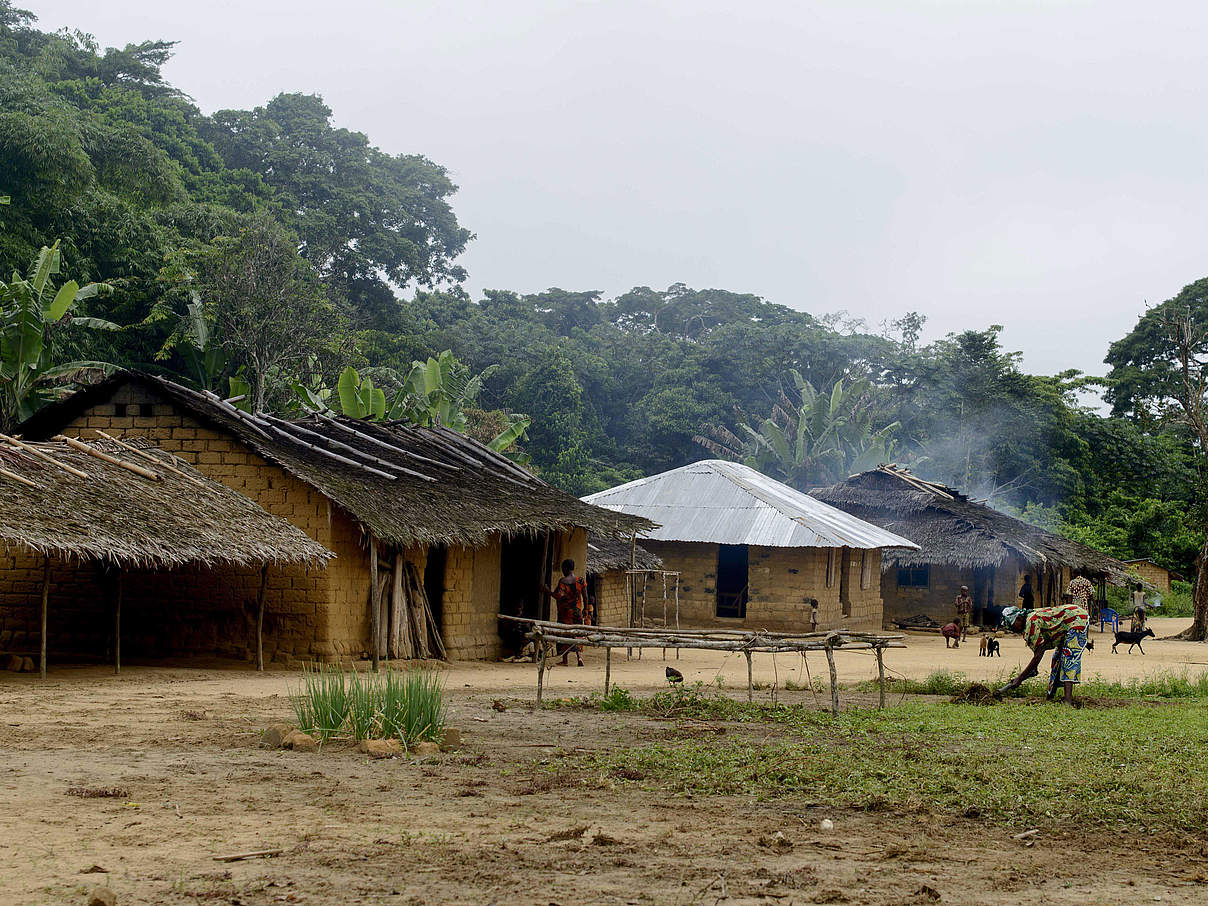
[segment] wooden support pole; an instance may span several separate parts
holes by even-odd
[[[371,670],[376,673],[379,669],[381,632],[380,593],[378,571],[378,555],[377,542],[375,537],[371,532],[368,537],[369,541],[370,579],[371,635]]]
[[[40,673],[42,679],[46,679],[47,665],[47,640],[49,587],[51,575],[51,562],[48,554],[44,559],[44,577],[42,593],[41,628]]]
[[[605,667],[604,696],[608,696],[610,689],[611,667],[611,648],[606,648]]]
[[[115,578],[114,639],[114,674],[119,676],[121,667],[121,616],[122,590],[122,572],[118,571]]]
[[[825,646],[825,651],[828,662],[833,715],[838,717],[839,711],[839,703],[837,673],[834,655],[834,650],[832,645],[829,644]]]
[[[546,648],[543,640],[538,639],[536,643],[536,654],[538,666],[537,701],[538,708],[542,705],[544,675],[546,668]]]
[[[256,670],[263,673],[264,667],[263,640],[263,629],[264,607],[267,578],[269,566],[266,562],[261,569],[261,579],[257,599],[256,650]]]
[[[883,648],[877,647],[874,649],[877,663],[879,679],[879,708],[884,709],[886,705],[886,685],[885,672],[883,660]]]
[[[744,652],[747,664],[748,682],[748,702],[753,702],[753,674],[752,655],[749,650]]]

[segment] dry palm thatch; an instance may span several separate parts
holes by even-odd
[[[189,564],[216,564],[323,563],[334,555],[285,520],[267,513],[250,499],[204,476],[187,464],[143,440],[85,442],[69,439],[43,443],[22,442],[0,437],[0,548],[19,548],[59,559],[104,561],[125,567],[168,568]]]
[[[955,489],[920,479],[904,469],[883,465],[827,488],[811,491],[812,496],[916,542],[920,550],[895,552],[895,558],[887,558],[883,567],[932,564],[966,568],[998,567],[1012,557],[1034,566],[1061,566],[1120,584],[1130,582],[1127,564],[1079,543],[1047,531],[973,501]]]
[[[125,371],[41,410],[20,428],[28,437],[49,437],[90,407],[108,402],[121,387],[134,385],[174,404],[177,408],[205,424],[235,437],[262,456],[319,490],[381,541],[401,547],[419,544],[484,544],[496,535],[511,536],[583,528],[596,537],[625,537],[654,526],[649,521],[590,505],[551,486],[484,445],[447,428],[421,428],[402,423],[382,424],[319,413],[294,421],[243,412],[213,394],[196,391],[148,374]]]
[[[630,540],[604,537],[590,539],[588,543],[587,563],[583,571],[589,574],[597,574],[615,570],[626,570],[632,568],[647,570],[657,570],[662,568],[662,559],[639,545],[635,548]]]

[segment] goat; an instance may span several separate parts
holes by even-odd
[[[1115,633],[1115,641],[1112,646],[1112,653],[1117,653],[1117,646],[1121,644],[1128,644],[1129,648],[1128,653],[1131,653],[1133,646],[1137,647],[1144,656],[1144,651],[1141,645],[1143,638],[1148,637],[1156,637],[1152,629],[1146,629],[1138,632],[1126,631],[1119,631]]]

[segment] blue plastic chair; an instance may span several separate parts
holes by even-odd
[[[1099,611],[1100,631],[1104,631],[1104,624],[1111,623],[1113,633],[1119,630],[1119,614],[1111,608],[1103,607]]]

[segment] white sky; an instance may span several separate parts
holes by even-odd
[[[1123,0],[856,0],[624,2],[283,0],[229,2],[24,0],[47,30],[66,25],[91,32],[106,46],[156,37],[181,41],[165,74],[205,109],[258,106],[280,91],[320,92],[340,125],[361,130],[387,152],[420,152],[447,166],[461,189],[452,202],[461,222],[478,235],[461,261],[470,271],[469,289],[600,289],[610,296],[640,283],[661,289],[674,282],[744,291],[817,314],[844,309],[874,325],[912,309],[928,315],[928,335],[1003,322],[1007,348],[1024,350],[1027,369],[1048,374],[1071,366],[1098,374],[1109,342],[1127,333],[1142,310],[1208,273],[1204,252],[1208,167],[1203,92],[1208,80],[1208,3]]]

